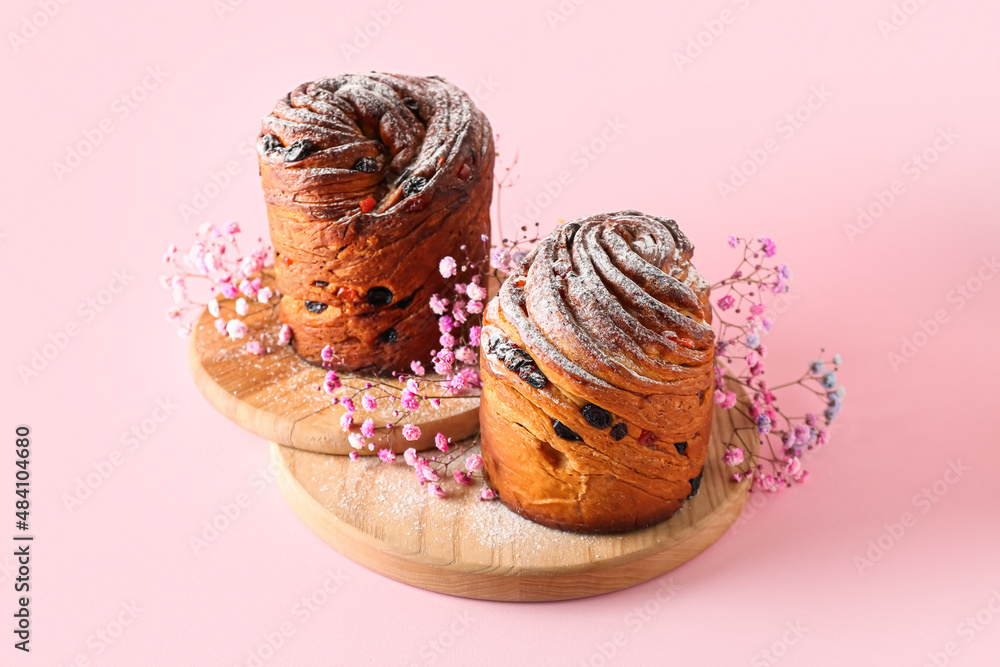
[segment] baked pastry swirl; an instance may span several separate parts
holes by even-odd
[[[279,101],[264,120],[257,146],[281,300],[280,318],[292,328],[294,351],[316,364],[324,347],[330,344],[336,356],[333,366],[339,370],[407,370],[412,359],[426,359],[440,337],[435,315],[427,307],[429,296],[444,289],[446,280],[438,270],[438,260],[445,256],[478,260],[486,255],[488,244],[481,237],[489,234],[495,151],[490,123],[465,93],[442,79],[371,73],[322,79],[301,85]]]
[[[698,490],[711,430],[714,345],[708,284],[690,263],[694,248],[674,222],[632,211],[586,217],[560,226],[526,257],[489,304],[484,317],[481,364],[483,387],[481,406],[482,450],[488,482],[507,506],[527,518],[550,527],[583,532],[614,532],[644,527],[670,517]]]

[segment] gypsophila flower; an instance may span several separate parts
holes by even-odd
[[[834,364],[838,366],[842,364],[842,358],[840,354],[838,353],[833,356],[832,361]]]
[[[732,248],[736,248],[738,243],[738,238],[736,234],[730,234],[727,238],[727,244]]]
[[[433,398],[429,400],[429,402],[433,408],[438,409],[440,409],[441,405],[441,400],[438,398]]]
[[[444,315],[447,311],[449,300],[440,298],[438,294],[433,294],[429,301],[429,304],[433,312],[438,315]]]
[[[269,287],[265,286],[258,292],[257,296],[258,302],[264,304],[268,303],[270,299],[274,296],[273,290]]]
[[[430,482],[427,487],[428,493],[432,497],[440,499],[446,496],[445,492],[439,484],[435,482]]]
[[[453,477],[457,483],[463,486],[469,486],[471,482],[471,478],[466,472],[457,470],[453,472]]]
[[[445,348],[453,348],[457,342],[455,338],[451,335],[446,333],[441,335],[439,339],[439,343]]]
[[[357,451],[350,451],[349,456],[350,460],[354,461],[358,461],[359,456]]]
[[[321,357],[322,361],[327,362],[332,362],[334,357],[334,351],[332,347],[328,345],[325,345],[321,352]]]
[[[246,352],[252,355],[259,356],[264,355],[266,351],[263,345],[258,341],[248,341],[245,347]]]
[[[225,232],[230,235],[233,235],[241,232],[240,226],[237,221],[230,221],[225,224]]]
[[[242,316],[246,316],[248,312],[248,305],[246,299],[241,297],[237,300],[235,305],[235,309],[238,315]]]
[[[495,499],[496,495],[494,491],[487,487],[481,491],[479,499],[482,501],[490,501]]]
[[[435,446],[441,451],[446,453],[449,449],[449,439],[442,433],[438,432],[435,437]]]
[[[415,466],[417,462],[418,458],[417,451],[413,448],[409,448],[404,451],[404,459],[408,466]]]
[[[405,410],[413,411],[418,409],[420,401],[417,395],[412,392],[407,388],[402,391],[401,396],[401,404]]]
[[[214,317],[219,317],[220,312],[220,308],[218,300],[215,297],[208,302],[207,307],[210,314]]]
[[[811,363],[809,367],[809,372],[815,375],[819,375],[825,373],[825,363],[821,360],[816,360]]]
[[[465,309],[466,302],[460,299],[455,302],[455,303],[452,309],[452,316],[457,323],[464,323],[468,320],[468,315]]]
[[[726,294],[717,301],[718,306],[721,310],[725,311],[732,307],[735,303],[735,299],[732,295]]]
[[[282,324],[279,334],[278,341],[278,345],[287,345],[291,341],[292,333],[290,326],[286,324]]]
[[[367,418],[362,424],[360,428],[361,434],[367,438],[372,438],[374,435],[375,427],[373,418]]]
[[[404,438],[409,441],[414,441],[420,438],[421,433],[420,428],[416,426],[411,424],[403,425],[402,433]]]
[[[733,466],[740,464],[744,461],[744,450],[741,448],[737,448],[733,449],[727,449],[723,456],[722,460],[726,465]]]
[[[375,397],[368,393],[365,393],[362,397],[361,401],[363,409],[370,411],[374,411],[377,407],[377,401]]]
[[[439,271],[444,278],[449,278],[456,275],[456,260],[449,256],[440,260],[439,265]]]
[[[378,451],[378,456],[380,460],[387,463],[395,461],[396,457],[395,453],[388,449],[383,448]]]
[[[750,311],[753,315],[758,316],[763,315],[766,310],[765,304],[761,303],[756,303],[751,306]]]
[[[465,292],[471,301],[483,301],[487,295],[487,290],[474,282],[468,285]]]
[[[482,456],[474,454],[467,457],[465,464],[466,469],[470,472],[475,472],[483,468],[483,461]]]
[[[246,336],[248,329],[246,325],[242,321],[235,319],[231,319],[226,325],[226,330],[229,336],[233,339],[238,339]]]
[[[356,450],[360,450],[364,448],[365,442],[363,438],[360,434],[356,433],[351,433],[348,437],[349,444]]]
[[[219,332],[221,334],[227,334],[227,324],[225,320],[221,318],[217,318],[214,323],[215,327]]]
[[[479,314],[483,312],[483,306],[482,302],[476,301],[471,301],[467,307],[467,311],[471,314]]]
[[[348,397],[341,397],[339,401],[342,406],[350,413],[356,412],[355,407],[352,399]]]
[[[351,429],[353,425],[353,415],[349,412],[345,412],[340,419],[340,425],[343,430],[347,431]]]
[[[770,432],[771,426],[771,421],[769,417],[765,414],[761,414],[756,417],[757,430],[759,433],[764,434]]]
[[[334,394],[342,385],[341,381],[335,371],[331,370],[326,374],[323,387],[327,394]]]
[[[456,324],[454,320],[451,316],[447,315],[443,315],[438,319],[439,329],[442,334],[447,334],[455,328]]]
[[[730,391],[715,390],[715,404],[721,409],[729,409],[735,406],[737,401],[737,397],[735,393]]]
[[[412,361],[410,365],[411,369],[415,375],[420,376],[424,376],[426,372],[424,366],[418,361]]]
[[[832,371],[825,374],[822,379],[821,383],[825,388],[830,389],[834,389],[837,383],[836,374]]]
[[[415,466],[415,471],[419,479],[424,482],[436,482],[440,481],[440,476],[429,464],[425,459],[418,459]]]
[[[802,471],[802,467],[800,459],[796,457],[792,457],[786,460],[786,473],[794,477],[798,476]]]
[[[759,240],[762,245],[762,249],[764,253],[765,257],[771,258],[776,252],[776,247],[773,241],[769,238],[760,238]]]
[[[470,345],[475,346],[479,346],[481,337],[481,326],[472,326],[469,331],[469,339]]]
[[[464,363],[469,364],[475,363],[478,359],[478,355],[473,350],[466,346],[463,346],[455,351],[455,355],[456,359]]]

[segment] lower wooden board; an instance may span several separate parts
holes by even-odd
[[[348,454],[352,449],[339,421],[346,410],[321,389],[326,370],[308,363],[297,356],[289,345],[279,346],[274,343],[280,326],[271,308],[254,304],[255,311],[242,319],[250,330],[245,338],[234,340],[216,330],[213,317],[206,310],[194,325],[189,350],[189,364],[196,385],[211,405],[238,425],[267,440],[306,451],[334,454]],[[442,431],[457,441],[476,434],[479,426],[477,395],[468,397],[445,396],[437,410],[425,402],[406,421],[421,427],[421,437],[416,441],[406,441],[398,429],[373,439],[375,450],[386,447],[401,453],[407,448],[426,449],[433,447],[435,434]],[[364,389],[366,383],[384,382],[398,391],[402,385],[391,378],[379,379],[364,375],[340,373],[344,386],[333,396],[352,395]],[[393,421],[393,405],[382,399],[376,412],[365,412],[380,425]],[[244,349],[248,340],[259,340],[262,336],[270,350],[262,356],[247,354]],[[235,316],[233,301],[221,301],[223,317]],[[427,396],[443,396],[445,391],[429,385]],[[429,380],[442,378],[429,374]]]
[[[507,601],[544,601],[586,597],[619,590],[654,578],[683,564],[715,543],[737,519],[748,497],[749,482],[734,483],[721,458],[734,425],[749,424],[732,411],[717,411],[700,493],[670,520],[646,529],[615,535],[582,535],[550,529],[523,519],[496,501],[478,501],[479,488],[449,485],[449,498],[431,499],[402,460],[389,464],[370,458],[352,462],[346,457],[304,452],[272,443],[271,455],[279,470],[278,483],[292,510],[318,537],[349,558],[382,575],[421,588],[462,597]]]

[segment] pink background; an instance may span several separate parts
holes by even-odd
[[[286,622],[293,631],[267,665],[654,664],[703,665],[987,665],[1000,656],[1000,542],[994,510],[1000,502],[996,333],[1000,286],[995,259],[1000,248],[999,5],[991,0],[798,2],[794,0],[637,3],[571,0],[539,2],[478,3],[436,0],[368,0],[352,3],[235,1],[220,17],[217,2],[152,3],[9,0],[2,5],[5,213],[0,222],[0,264],[5,295],[0,476],[1,542],[13,534],[13,427],[32,426],[33,652],[21,655],[6,630],[0,664],[241,665]],[[265,232],[263,201],[248,141],[277,98],[298,83],[324,75],[369,69],[442,75],[473,93],[499,133],[502,158],[520,152],[519,185],[505,197],[506,214],[535,215],[548,228],[561,219],[629,207],[676,218],[698,247],[697,265],[716,280],[735,262],[725,234],[770,235],[795,273],[792,296],[770,337],[772,378],[793,377],[824,346],[845,358],[846,407],[835,439],[811,461],[809,483],[767,501],[708,552],[661,580],[595,599],[535,605],[468,601],[430,593],[378,577],[334,552],[300,525],[273,485],[252,479],[267,463],[266,444],[222,418],[201,398],[188,375],[185,345],[162,317],[170,296],[157,285],[160,255],[170,241],[187,244],[198,222],[237,219],[248,229]],[[240,493],[253,501],[211,546],[195,555],[187,540]],[[80,330],[38,376],[23,382],[16,370],[70,323]],[[108,479],[71,513],[62,500],[117,449],[123,458]],[[109,132],[72,172],[58,177],[53,166],[105,120]],[[724,199],[716,185],[766,145],[773,151],[737,191]],[[324,584],[330,570],[347,578],[325,604],[303,618],[294,605]],[[177,406],[134,451],[121,438],[153,414],[158,399]],[[11,626],[13,549],[0,547],[0,613]],[[898,180],[894,201],[858,235],[846,228]],[[142,610],[109,646],[94,633],[115,627],[124,603]],[[147,68],[158,69],[132,110],[118,99],[142,84]],[[781,119],[807,102],[819,90],[795,131]],[[674,57],[700,38],[705,47],[681,68]],[[343,51],[366,26],[374,36],[356,54]],[[891,365],[906,338],[920,345],[904,364]],[[207,190],[211,196],[188,221],[180,210]],[[102,292],[122,269],[131,278],[121,293]],[[554,197],[542,196],[565,169],[569,185]],[[872,541],[889,549],[858,571]],[[233,174],[223,188],[211,188],[212,178],[229,166]],[[665,581],[677,588],[667,603],[654,602]],[[912,157],[926,151],[933,163],[914,171]],[[79,304],[111,296],[98,314]],[[632,610],[645,605],[656,612],[637,624]],[[898,30],[885,32],[896,7]],[[594,142],[593,160],[578,150]]]

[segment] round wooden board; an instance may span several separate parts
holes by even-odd
[[[646,529],[615,535],[583,535],[550,529],[521,518],[500,503],[478,501],[479,488],[448,484],[451,496],[443,500],[430,498],[401,459],[391,465],[369,458],[352,463],[348,458],[300,451],[272,443],[272,460],[277,464],[279,485],[290,507],[315,534],[344,555],[377,573],[421,588],[462,597],[507,601],[539,601],[581,598],[618,590],[652,579],[690,560],[713,544],[736,521],[748,497],[748,482],[732,483],[721,457],[733,428],[729,415],[733,413],[738,425],[750,424],[733,412],[717,410],[700,493],[670,520]]]
[[[254,304],[252,312],[242,318],[249,328],[247,338],[234,340],[216,331],[213,318],[206,310],[196,322],[191,335],[189,361],[195,384],[213,407],[240,426],[269,441],[306,451],[329,454],[346,454],[352,451],[347,433],[338,425],[345,408],[332,404],[331,396],[320,390],[327,370],[307,363],[295,354],[290,345],[279,346],[274,343],[279,325],[274,318],[271,307]],[[433,447],[435,433],[444,432],[457,441],[469,437],[478,431],[479,396],[443,398],[440,409],[434,409],[426,400],[407,422],[421,427],[421,439],[412,442],[404,440],[399,429],[373,439],[375,451],[386,446],[399,453],[412,446],[419,450]],[[344,385],[335,396],[350,395],[376,379],[369,376],[340,373]],[[365,413],[380,425],[393,421],[391,404],[383,399],[374,413]],[[263,336],[270,349],[266,355],[256,356],[243,352],[247,341]],[[233,301],[221,301],[221,315],[227,319],[236,316]],[[402,384],[390,378],[380,380],[399,389]]]

